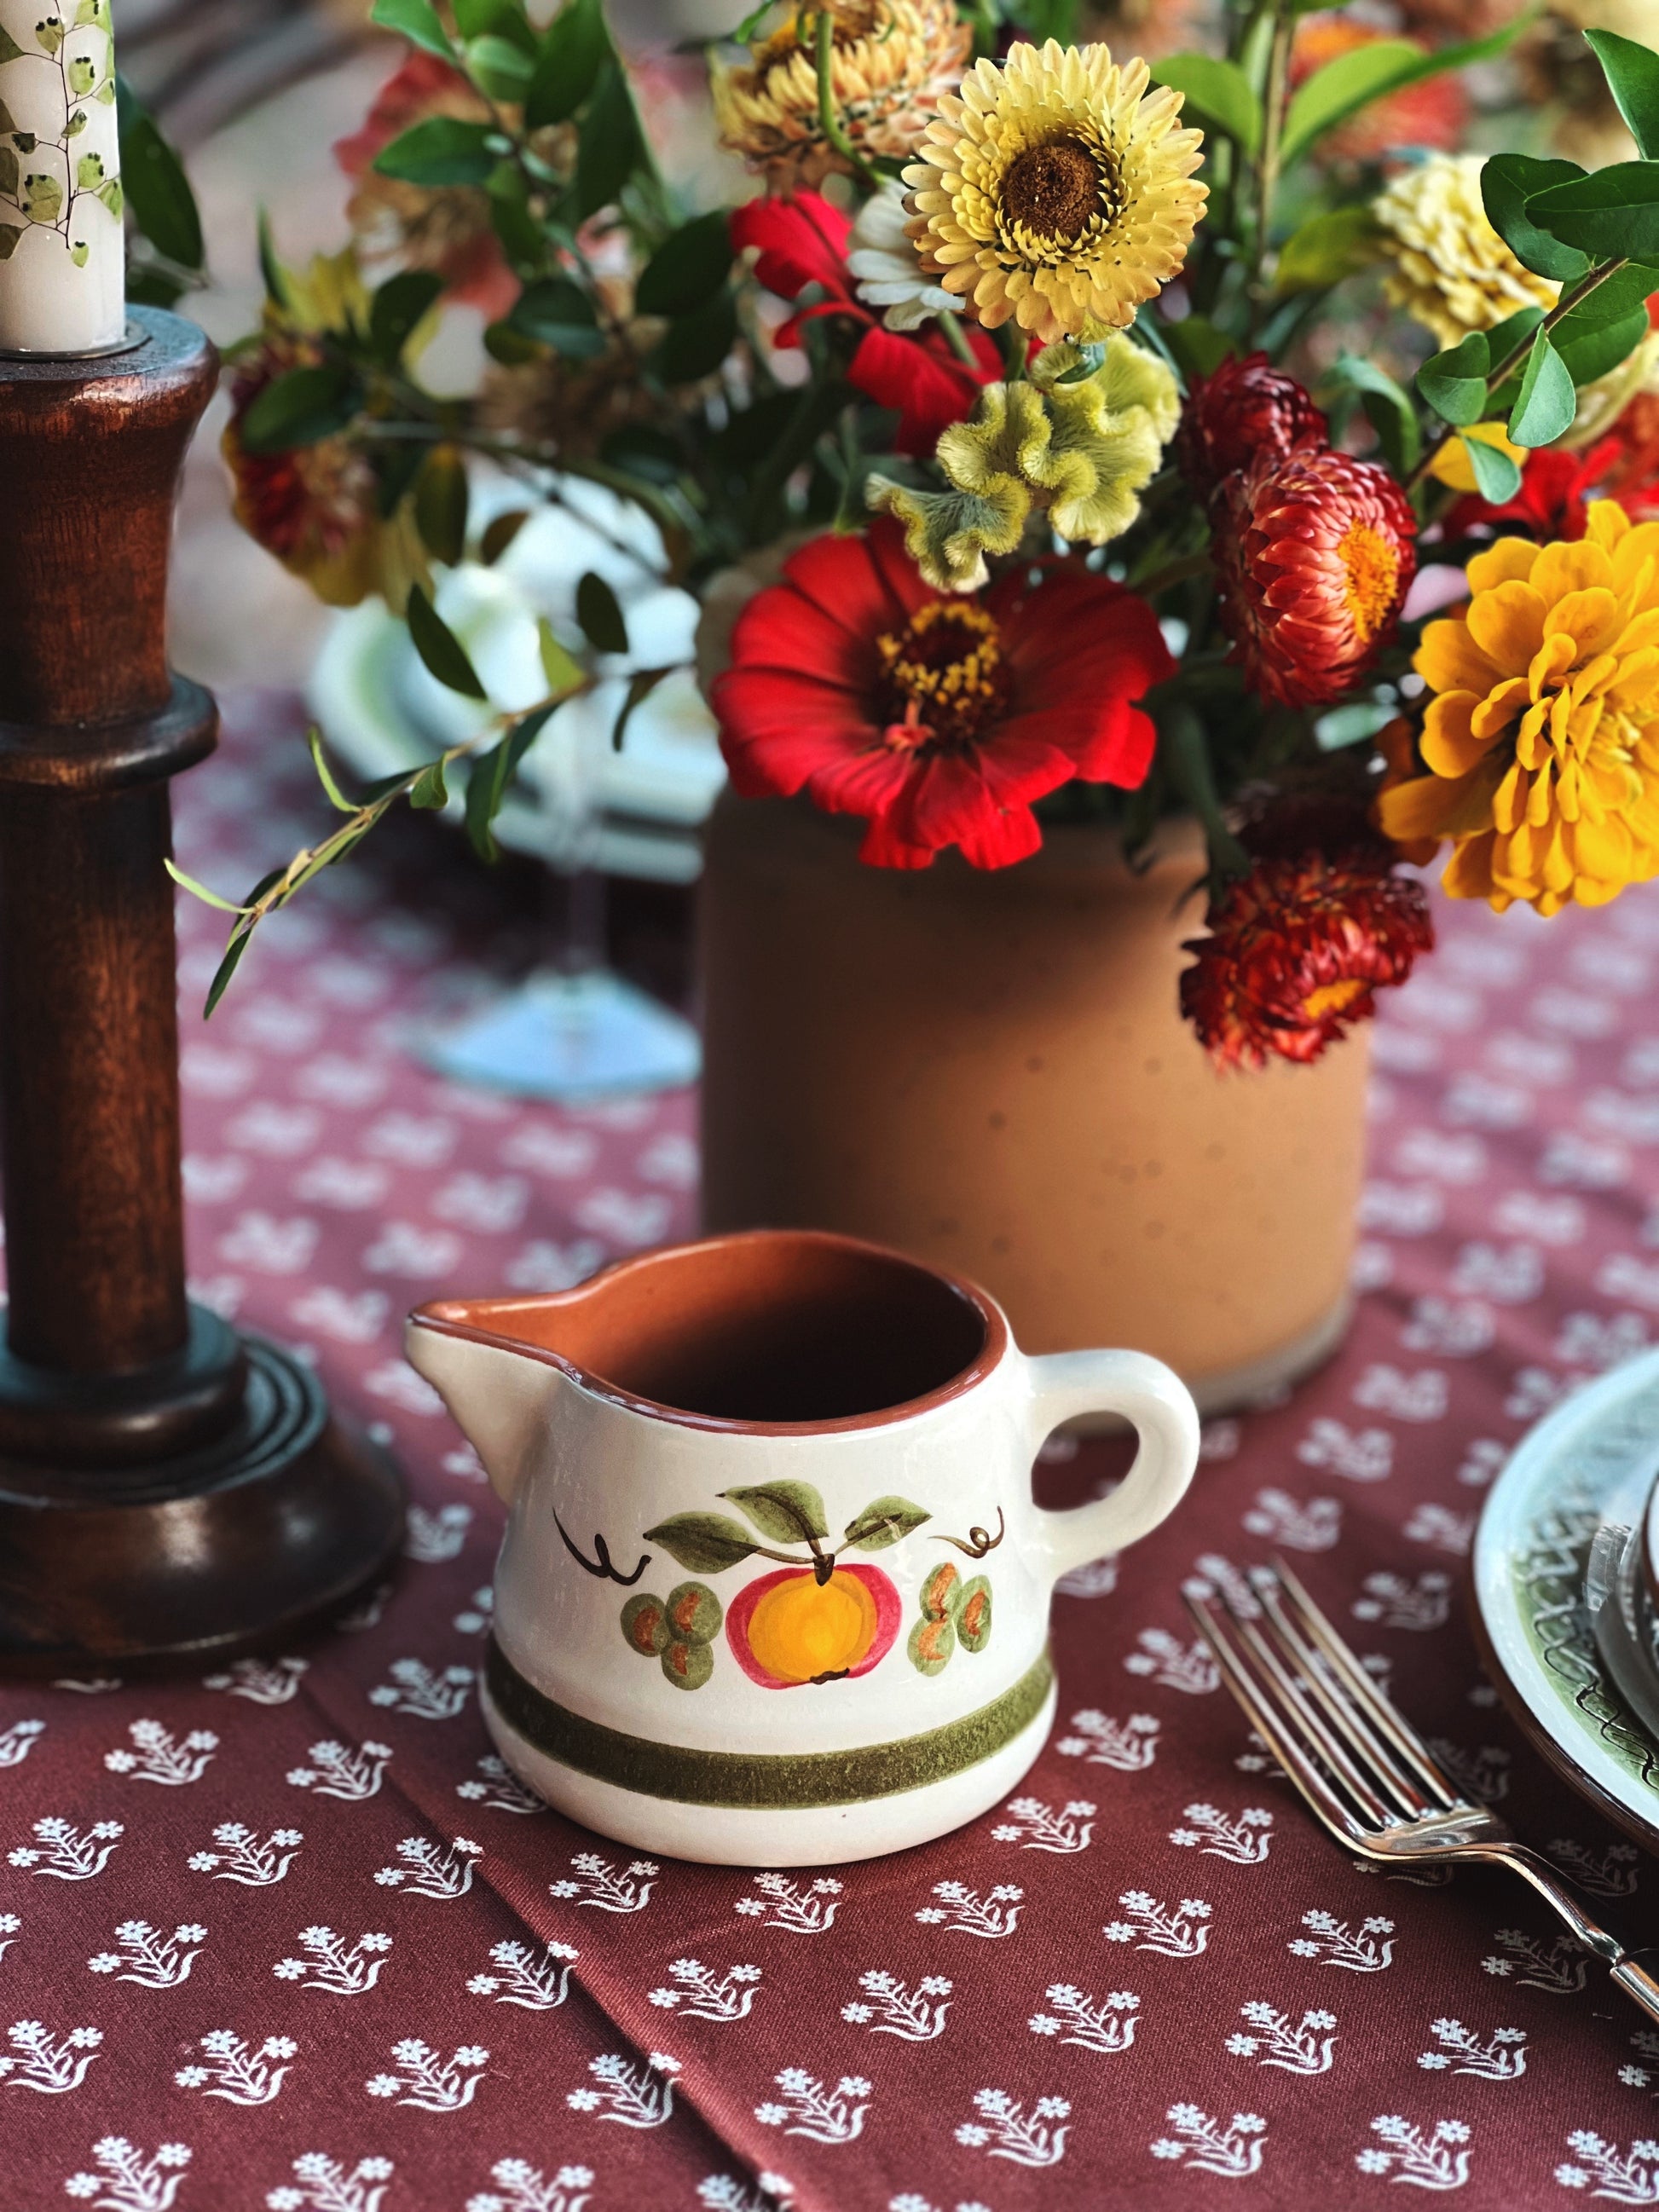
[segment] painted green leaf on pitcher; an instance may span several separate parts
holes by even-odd
[[[738,1522],[715,1512],[691,1512],[676,1515],[644,1532],[645,1540],[660,1543],[679,1564],[695,1573],[717,1573],[749,1558],[756,1548],[754,1540]]]
[[[736,1488],[720,1493],[738,1507],[763,1534],[777,1542],[802,1542],[811,1538],[825,1538],[829,1533],[822,1497],[814,1486],[786,1479],[762,1485]]]
[[[927,1510],[898,1495],[888,1495],[873,1501],[847,1525],[844,1534],[848,1545],[862,1551],[874,1551],[887,1547],[913,1532],[932,1517]]]

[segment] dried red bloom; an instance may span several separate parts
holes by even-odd
[[[1215,556],[1221,588],[1220,614],[1249,686],[1270,701],[1304,708],[1341,699],[1391,636],[1415,572],[1415,517],[1400,485],[1384,466],[1322,448],[1264,458],[1227,482],[1215,510]]]
[[[1210,376],[1193,385],[1176,439],[1176,457],[1188,483],[1200,498],[1208,499],[1227,477],[1264,456],[1277,458],[1305,447],[1323,447],[1327,441],[1327,420],[1304,386],[1270,363],[1265,352],[1228,358]]]
[[[823,535],[799,549],[785,563],[783,581],[750,599],[733,630],[731,664],[710,690],[733,787],[744,796],[792,796],[804,789],[817,806],[869,821],[860,857],[872,865],[921,869],[953,844],[974,866],[996,868],[1029,856],[1042,842],[1031,803],[1075,777],[1133,789],[1144,781],[1153,759],[1154,726],[1136,702],[1175,670],[1152,609],[1127,589],[1072,561],[1048,564],[1033,584],[1025,568],[1011,571],[981,594],[939,594],[905,554],[899,526],[883,517],[862,537]]]
[[[1433,949],[1433,929],[1423,887],[1414,878],[1393,872],[1389,850],[1365,841],[1332,853],[1311,847],[1296,854],[1265,854],[1211,901],[1206,936],[1187,942],[1196,959],[1181,975],[1181,1007],[1215,1063],[1221,1067],[1260,1067],[1272,1055],[1304,1064],[1317,1060],[1328,1044],[1375,1012],[1375,990],[1406,981],[1418,956]]]

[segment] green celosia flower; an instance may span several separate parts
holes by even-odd
[[[1040,355],[1028,382],[988,386],[981,394],[970,420],[943,432],[935,455],[949,489],[917,491],[877,476],[868,481],[869,504],[895,514],[905,526],[907,548],[928,581],[939,588],[975,590],[987,580],[985,556],[1016,550],[1032,507],[1049,511],[1054,528],[1067,540],[1103,545],[1126,532],[1139,514],[1140,493],[1153,474],[1180,414],[1174,377],[1164,363],[1115,331],[1097,349],[1055,343]]]

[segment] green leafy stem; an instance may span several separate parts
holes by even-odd
[[[94,198],[118,221],[125,206],[120,177],[107,175],[100,155],[75,153],[75,141],[85,132],[89,120],[86,102],[112,105],[116,97],[109,0],[78,0],[73,24],[67,28],[60,16],[48,13],[33,27],[38,51],[32,54],[0,25],[0,65],[31,59],[56,70],[61,87],[64,121],[59,137],[48,143],[63,158],[68,185],[50,169],[26,170],[23,165],[42,144],[36,134],[19,129],[3,100],[0,100],[0,202],[16,210],[21,223],[0,222],[0,261],[10,258],[27,227],[54,231],[76,266],[83,266],[90,256],[88,243],[70,238],[75,210],[82,198]],[[70,56],[65,50],[69,31],[92,26],[105,33],[103,67],[88,55]]]
[[[832,1547],[821,1492],[808,1483],[787,1480],[732,1489],[719,1495],[734,1504],[771,1544],[759,1542],[739,1522],[721,1514],[694,1511],[675,1515],[644,1533],[644,1540],[659,1542],[679,1564],[696,1573],[717,1573],[755,1555],[789,1565],[811,1566],[817,1584],[828,1583],[840,1554],[849,1548],[869,1553],[886,1548],[909,1534],[932,1517],[927,1510],[896,1494],[878,1498],[846,1525],[842,1543]],[[805,1553],[773,1547],[786,1543],[805,1547]]]

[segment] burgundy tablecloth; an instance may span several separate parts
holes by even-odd
[[[1018,1796],[971,1829],[902,1857],[805,1877],[645,1863],[536,1807],[491,1759],[472,1689],[500,1517],[472,1455],[398,1352],[403,1309],[441,1290],[550,1289],[693,1224],[696,1158],[687,1097],[573,1113],[466,1095],[425,1076],[404,1053],[404,1024],[489,987],[490,906],[461,863],[434,872],[426,844],[414,879],[343,871],[270,930],[210,1028],[195,1018],[219,922],[183,902],[187,1172],[197,1295],[313,1354],[337,1401],[393,1443],[418,1501],[397,1581],[308,1651],[167,1686],[86,1680],[0,1692],[0,2195],[9,2212],[76,2201],[128,2212],[1020,2212],[1026,2207],[1383,2205],[1402,2184],[1486,2209],[1659,2201],[1659,2042],[1517,1886],[1479,1875],[1435,1884],[1367,1873],[1316,1832],[1192,1644],[1178,1592],[1282,1546],[1461,1775],[1626,1913],[1653,1920],[1659,1872],[1552,1778],[1509,1724],[1475,1662],[1459,1587],[1482,1492],[1524,1427],[1576,1382],[1646,1343],[1659,1310],[1658,895],[1637,892],[1597,916],[1443,913],[1443,949],[1382,1021],[1358,1319],[1341,1356],[1282,1404],[1211,1425],[1197,1487],[1173,1522],[1123,1559],[1078,1575],[1055,1607],[1061,1723]],[[286,714],[267,701],[178,796],[186,865],[235,889],[322,822]],[[1086,1492],[1108,1462],[1089,1446],[1048,1474]]]

